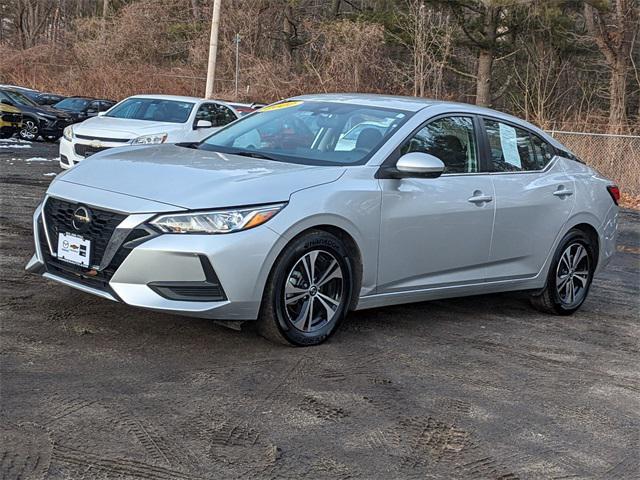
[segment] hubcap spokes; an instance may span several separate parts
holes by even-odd
[[[301,257],[291,270],[287,279],[284,291],[284,302],[286,314],[294,327],[303,332],[311,332],[322,328],[333,319],[340,305],[343,292],[343,272],[337,259],[330,253],[323,250],[314,250]]]
[[[36,135],[37,131],[37,127],[34,122],[28,121],[24,123],[24,126],[21,132],[22,136],[25,138],[30,139],[34,139]]]
[[[584,297],[589,280],[590,272],[589,258],[585,247],[579,243],[575,243],[568,246],[563,253],[558,263],[556,275],[556,286],[557,292],[562,303],[569,305],[579,302]]]

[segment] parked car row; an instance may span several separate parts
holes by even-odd
[[[64,128],[70,125],[84,120],[110,108],[115,102],[108,100],[79,97],[60,97],[59,101],[52,106],[48,105],[48,100],[43,100],[43,95],[38,96],[38,92],[20,87],[0,86],[0,104],[19,110],[22,116],[21,122],[17,129],[17,133],[21,139],[31,141],[36,140],[40,137],[47,141],[57,141],[62,135]],[[46,98],[50,99],[53,94],[47,94]],[[40,98],[40,104],[34,98]]]
[[[162,143],[199,142],[217,129],[266,105],[265,104],[229,102],[192,97],[159,95],[137,95],[118,102],[88,97],[61,97],[18,86],[0,85],[0,101],[3,106],[2,136],[10,136],[16,133],[23,139],[32,141],[40,137],[47,141],[56,141],[62,137],[60,144],[60,164],[63,169],[69,168],[85,158],[105,149],[130,145]],[[48,105],[54,96],[58,100],[53,106]]]

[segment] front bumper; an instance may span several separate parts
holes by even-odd
[[[63,136],[60,140],[60,167],[63,169],[69,169],[92,154],[105,149],[120,147],[130,145],[128,143],[101,141],[97,142],[86,139],[81,139],[74,137],[72,141],[67,140]],[[84,154],[80,154],[77,152],[84,152]]]
[[[30,272],[42,274],[44,277],[101,297],[148,309],[219,320],[255,320],[258,315],[263,290],[271,267],[284,239],[266,226],[226,235],[159,234],[143,240],[124,255],[121,247],[114,256],[114,262],[105,269],[109,277],[101,276],[103,272],[95,279],[85,276],[80,272],[67,272],[59,268],[63,263],[55,258],[57,239],[48,238],[43,225],[43,209],[40,205],[34,215],[34,229],[35,253],[26,268]],[[179,300],[181,291],[177,294],[162,288],[174,285],[192,286],[219,283],[223,299],[216,301]],[[134,230],[155,214],[137,214],[127,216],[118,228],[126,238],[127,230]],[[97,278],[103,279],[103,283],[97,282]]]
[[[58,118],[54,119],[48,119],[40,121],[40,134],[45,136],[58,138],[62,137],[63,132],[64,128],[72,123],[72,119],[65,119]]]

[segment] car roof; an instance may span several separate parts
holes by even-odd
[[[357,105],[395,109],[410,112],[416,112],[429,107],[438,106],[446,109],[450,109],[452,113],[464,113],[489,116],[504,120],[530,129],[558,148],[567,149],[561,143],[538,127],[525,120],[500,111],[465,103],[446,101],[417,97],[374,94],[345,93],[334,93],[330,94],[317,94],[303,95],[287,99],[295,100],[342,103],[348,103]]]
[[[128,98],[142,98],[157,99],[166,100],[181,101],[200,102],[205,100],[204,98],[198,97],[183,96],[173,95],[167,95],[157,94],[159,95],[151,94],[141,94],[139,95],[134,95]]]
[[[524,120],[518,118],[499,111],[488,108],[465,103],[439,100],[420,97],[415,97],[394,95],[347,93],[334,93],[332,94],[318,94],[304,95],[293,97],[287,100],[317,101],[341,103],[349,103],[357,105],[388,108],[412,112],[416,112],[425,108],[436,105],[443,106],[449,106],[456,110],[462,110],[466,112],[480,114],[509,118],[519,122],[524,122]]]
[[[19,86],[8,84],[0,84],[0,88],[13,89],[23,90],[32,92],[37,93],[40,91],[26,87]]]

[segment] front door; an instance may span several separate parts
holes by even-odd
[[[382,216],[381,221],[378,293],[441,287],[479,282],[484,279],[490,249],[495,205],[492,179],[490,175],[481,172],[476,131],[473,117],[461,115],[442,117],[429,122],[401,146],[400,154],[416,151],[432,154],[441,159],[446,167],[443,175],[435,179],[382,179]]]

